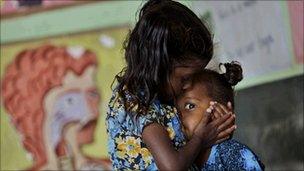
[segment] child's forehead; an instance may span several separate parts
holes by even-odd
[[[191,97],[199,99],[204,99],[208,97],[208,91],[205,85],[200,83],[197,83],[193,84],[186,89],[185,90],[182,96],[185,97],[191,98]]]

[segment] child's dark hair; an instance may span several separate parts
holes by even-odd
[[[234,86],[243,79],[242,69],[240,64],[238,62],[234,61],[230,63],[228,63],[220,64],[220,68],[222,66],[225,70],[223,74],[221,74],[215,71],[206,69],[200,71],[196,73],[192,76],[192,86],[196,85],[197,84],[202,84],[206,89],[209,97],[213,100],[218,102],[222,104],[226,104],[229,102],[233,103],[232,104],[233,109],[234,107],[234,93],[233,86]]]
[[[154,98],[158,96],[162,88],[169,84],[169,77],[173,70],[173,65],[185,62],[193,59],[202,61],[207,64],[213,56],[213,36],[208,29],[196,15],[188,8],[178,2],[167,0],[150,0],[141,8],[139,15],[139,19],[134,28],[130,33],[125,42],[125,58],[127,67],[116,77],[119,83],[118,91],[123,95],[125,90],[136,97],[138,105],[142,107],[147,107]],[[144,94],[143,99],[139,94]]]

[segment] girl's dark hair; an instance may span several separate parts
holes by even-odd
[[[234,86],[243,79],[242,67],[241,67],[240,63],[234,61],[230,63],[228,63],[220,64],[220,68],[222,65],[224,69],[224,71],[223,75],[215,71],[206,69],[200,71],[196,73],[192,76],[192,86],[196,85],[197,84],[202,84],[206,88],[208,95],[211,99],[216,101],[222,104],[226,104],[230,101],[232,104],[233,109],[234,107],[234,93],[233,86]]]
[[[124,44],[125,54],[125,58],[127,66],[116,77],[119,83],[118,91],[123,97],[126,91],[138,100],[135,102],[140,106],[139,108],[148,107],[152,100],[159,95],[161,89],[169,85],[169,77],[173,70],[173,65],[192,60],[199,60],[207,64],[213,56],[213,36],[208,29],[196,15],[187,7],[177,2],[169,0],[151,0],[144,4],[139,13],[139,18],[134,28],[130,33]]]

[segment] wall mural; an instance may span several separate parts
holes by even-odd
[[[111,94],[111,84],[114,77],[123,67],[122,45],[128,29],[123,27],[115,29],[85,33],[72,36],[65,36],[31,42],[11,44],[1,46],[1,79],[2,83],[1,130],[1,169],[24,169],[39,170],[43,169],[52,170],[95,170],[110,169],[111,165],[107,155],[106,147],[107,143],[105,125],[106,105]]]

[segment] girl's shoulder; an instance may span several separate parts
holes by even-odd
[[[168,115],[167,109],[162,106],[158,100],[153,100],[144,113],[140,113],[138,101],[138,98],[134,97],[128,90],[124,90],[119,92],[117,88],[113,90],[112,95],[108,104],[107,119],[106,117],[107,122],[112,121],[119,124],[120,127],[125,127],[129,130],[133,130],[136,135],[141,135],[144,127],[150,124],[155,122],[165,126],[166,122],[165,117],[167,113]]]
[[[165,127],[169,134],[171,140],[174,141],[174,145],[179,146],[183,145],[185,141],[185,138],[182,132],[180,119],[178,115],[177,109],[173,106],[161,103],[158,99],[153,100],[144,114],[137,113],[136,107],[137,107],[136,103],[133,103],[133,98],[127,91],[123,93],[119,93],[114,88],[112,97],[110,100],[108,108],[107,116],[106,120],[108,124],[108,128],[113,128],[122,127],[136,135],[141,136],[142,133],[145,127],[152,123],[157,123]],[[126,110],[126,105],[133,106],[132,110]]]
[[[241,143],[234,139],[230,139],[219,144],[214,149],[218,152],[219,156],[225,167],[229,167],[228,170],[264,170],[264,165],[261,161],[259,157],[246,145],[242,143]]]

